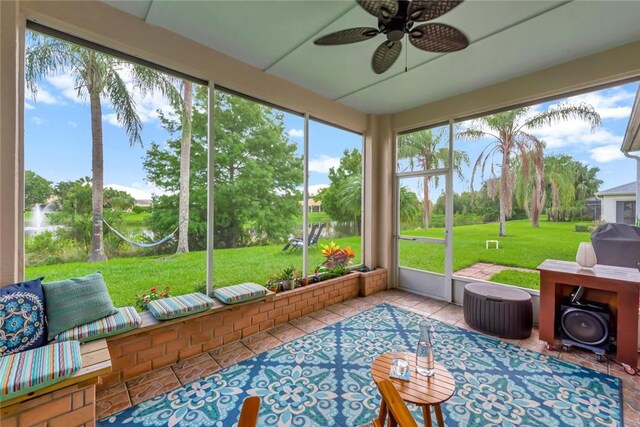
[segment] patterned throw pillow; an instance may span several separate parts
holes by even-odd
[[[73,328],[116,313],[117,311],[114,307],[101,273],[97,272],[80,278],[75,278],[54,282],[42,283],[46,305],[46,314],[48,322],[48,336],[50,341],[62,332]]]
[[[43,277],[37,279],[12,285],[0,289],[0,356],[5,356],[39,347],[46,343],[45,303],[41,283]]]
[[[224,303],[227,304],[234,304],[243,302],[264,297],[268,294],[268,290],[263,286],[253,283],[242,283],[244,284],[235,285],[219,288],[214,291],[214,296]]]

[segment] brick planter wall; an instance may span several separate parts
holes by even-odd
[[[373,294],[379,292],[383,291],[387,289],[387,270],[383,268],[378,268],[369,272],[360,273],[360,296],[365,297]]]
[[[98,388],[102,389],[174,363],[251,335],[351,298],[358,297],[360,290],[360,273],[355,272],[348,275],[277,294],[264,300],[250,302],[235,306],[226,306],[185,318],[160,322],[152,321],[152,315],[147,312],[141,314],[143,321],[142,327],[131,332],[107,339],[112,362],[112,373],[101,378],[101,382]]]
[[[95,426],[95,385],[85,386],[73,385],[2,409],[1,422],[2,427],[33,426],[37,425],[53,427],[89,426]]]

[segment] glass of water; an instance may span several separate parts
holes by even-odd
[[[404,347],[400,346],[395,346],[392,351],[392,368],[394,376],[405,377],[409,369],[409,363],[407,355]]]

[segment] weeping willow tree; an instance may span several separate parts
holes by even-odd
[[[523,165],[541,168],[544,163],[542,155],[545,144],[530,132],[534,130],[560,122],[574,119],[583,120],[589,123],[593,131],[602,124],[600,116],[592,106],[584,103],[577,105],[561,103],[541,113],[532,113],[530,106],[485,116],[475,120],[469,128],[458,133],[459,138],[470,140],[489,139],[489,143],[481,152],[473,166],[471,180],[472,186],[477,173],[481,172],[483,180],[488,165],[492,178],[499,178],[500,215],[499,220],[499,236],[506,237],[506,220],[512,215],[515,177],[514,167],[518,158]],[[543,175],[544,171],[534,169],[536,174]],[[533,185],[540,185],[542,179],[538,178],[538,183]],[[496,172],[496,164],[500,165]],[[537,219],[531,222],[537,223]]]

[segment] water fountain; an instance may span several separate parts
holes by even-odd
[[[52,203],[48,203],[43,205],[36,203],[31,210],[31,218],[29,222],[30,226],[25,226],[24,231],[25,231],[25,235],[31,237],[35,235],[44,231],[51,231],[55,230],[56,226],[50,225],[46,216],[46,213],[50,211],[52,207]]]

